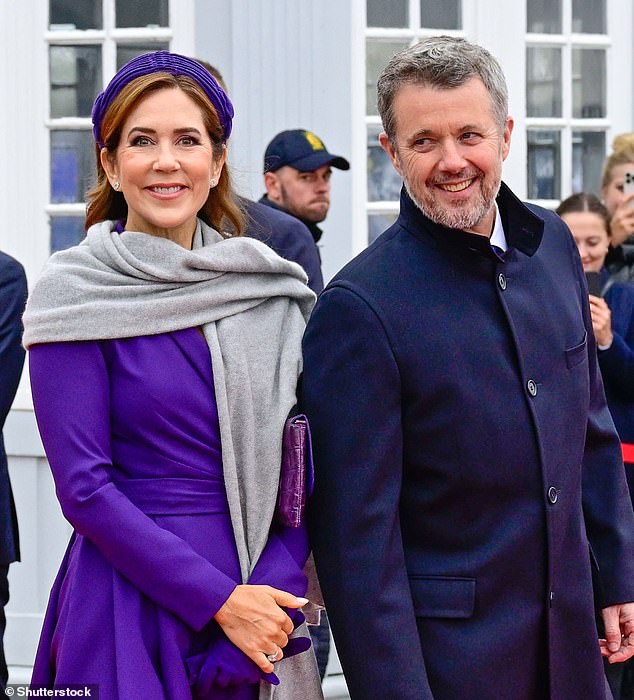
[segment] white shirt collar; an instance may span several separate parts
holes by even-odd
[[[499,247],[502,251],[506,251],[508,249],[508,245],[499,211],[497,202],[494,202],[495,212],[495,221],[492,233],[490,237],[490,245]]]

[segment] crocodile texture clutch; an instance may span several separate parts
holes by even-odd
[[[287,419],[283,433],[282,456],[280,478],[276,516],[277,521],[287,527],[299,527],[304,520],[307,497],[311,494],[314,480],[314,474],[310,430],[307,417],[301,414]]]

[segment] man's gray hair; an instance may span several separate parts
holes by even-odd
[[[464,39],[447,36],[437,36],[425,39],[393,56],[379,77],[377,85],[378,109],[384,129],[391,142],[395,144],[395,116],[393,110],[393,105],[396,94],[403,86],[411,84],[444,89],[459,87],[474,77],[481,79],[491,98],[493,115],[502,133],[508,116],[508,92],[505,78],[499,62],[485,49]]]

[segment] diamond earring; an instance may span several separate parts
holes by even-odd
[[[217,179],[216,178],[212,178],[210,181],[210,188],[211,188],[215,187],[217,183]]]
[[[115,181],[112,185],[112,186],[115,191],[119,191],[120,187],[120,183],[119,181]]]

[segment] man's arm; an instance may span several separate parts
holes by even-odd
[[[6,255],[0,253],[0,431],[3,426],[14,399],[19,382],[24,362],[25,353],[21,344],[22,332],[22,323],[21,318],[25,306],[27,294],[27,285],[24,270],[18,262]]]
[[[351,696],[360,700],[432,700],[432,696],[426,675],[406,569],[401,535],[399,505],[402,479],[401,377],[386,333],[374,310],[354,290],[335,285],[323,292],[309,322],[304,341],[304,368],[301,404],[311,423],[315,463],[315,491],[308,508],[309,528],[319,576],[333,632]]]

